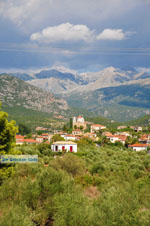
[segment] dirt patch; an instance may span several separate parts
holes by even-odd
[[[143,212],[148,211],[150,210],[144,207],[138,210],[140,211],[138,212]]]
[[[85,193],[86,196],[92,199],[93,199],[97,198],[100,194],[100,193],[96,186],[91,186],[87,188],[86,188],[84,193]]]

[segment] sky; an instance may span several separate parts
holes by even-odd
[[[79,72],[96,71],[100,70],[106,67],[112,66],[120,68],[127,68],[132,66],[138,68],[142,68],[148,71],[150,70],[150,28],[149,24],[150,20],[150,0],[75,0],[0,0],[0,72],[23,71],[35,71],[41,69],[46,69],[56,67],[68,68],[71,70]]]

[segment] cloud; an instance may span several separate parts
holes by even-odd
[[[94,31],[92,31],[85,25],[75,25],[68,23],[64,23],[66,24],[61,24],[57,26],[49,27],[48,27],[44,29],[40,32],[34,33],[30,36],[30,39],[35,41],[49,43],[53,42],[66,41],[90,41],[93,39],[94,35]]]
[[[122,40],[126,39],[131,35],[136,33],[134,32],[129,32],[131,31],[123,32],[123,29],[104,29],[97,37],[98,40]]]
[[[75,0],[77,1],[69,0],[37,0],[0,0],[0,15],[6,19],[11,21],[17,25],[20,29],[30,33],[35,31],[35,30],[43,28],[48,26],[49,21],[53,25],[64,23],[66,21],[71,21],[71,23],[83,23],[90,24],[96,25],[94,24],[100,25],[99,24],[103,25],[104,21],[109,20],[110,22],[110,16],[112,19],[116,18],[120,18],[120,16],[124,15],[128,12],[134,10],[137,6],[146,4],[141,1],[149,2],[149,0],[125,0],[127,1],[119,0],[87,0]]]

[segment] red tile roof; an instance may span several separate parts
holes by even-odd
[[[90,126],[101,127],[106,127],[103,125],[97,124],[93,124]]]
[[[25,136],[20,135],[16,135],[16,139],[24,139]]]
[[[129,145],[129,147],[145,147],[150,146],[150,144],[143,144],[137,143],[135,144]]]
[[[19,139],[18,142],[25,143],[37,143],[39,142],[33,139]]]

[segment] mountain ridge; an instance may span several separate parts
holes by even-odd
[[[44,91],[39,88],[29,84],[15,77],[10,76],[5,74],[0,76],[0,90],[1,88],[0,96],[0,100],[4,106],[14,107],[17,106],[22,106],[28,109],[28,108],[31,109],[49,113],[58,112],[56,111],[63,113],[63,111],[68,110],[68,106],[65,100],[58,98],[54,97],[51,93]]]
[[[31,85],[39,87],[48,92],[52,93],[58,97],[64,98],[69,104],[72,107],[84,108],[88,110],[92,113],[100,114],[106,117],[112,118],[117,121],[118,118],[125,121],[140,117],[148,112],[150,108],[150,87],[150,74],[144,71],[138,72],[134,68],[130,67],[125,70],[113,67],[109,67],[97,72],[91,72],[78,74],[69,72],[61,72],[57,70],[45,70],[38,73],[32,74],[32,79],[27,80],[26,82]],[[23,73],[22,79],[27,79]],[[119,113],[121,116],[120,118]]]

